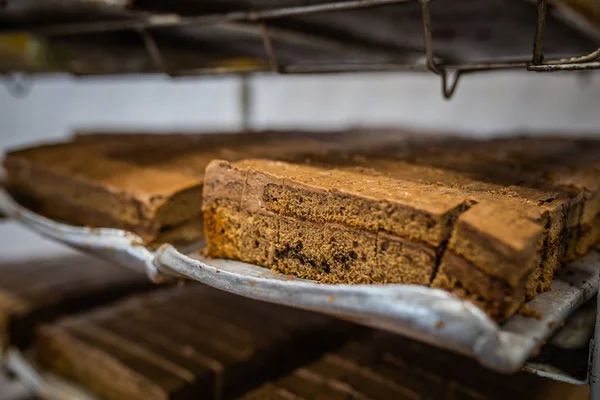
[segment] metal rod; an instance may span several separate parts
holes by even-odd
[[[324,64],[279,65],[281,72],[288,74],[316,74],[339,73],[382,72],[427,72],[431,70],[424,64],[373,63],[328,63]],[[205,67],[171,71],[172,76],[192,76],[246,73],[269,72],[270,68],[266,63],[264,66],[258,65],[249,66],[242,68],[238,66],[227,66]],[[479,72],[499,70],[526,69],[530,63],[526,61],[516,61],[518,62],[496,63],[461,64],[441,64],[449,70],[468,72]],[[91,71],[86,74],[93,75],[135,74],[140,72],[132,71],[108,71]],[[26,70],[28,74],[60,73],[60,70]],[[0,70],[0,74],[8,75],[13,72]]]
[[[389,71],[390,72],[398,71],[415,72],[424,72],[431,71],[427,65],[421,64],[372,63],[351,64],[339,63],[332,63],[330,64],[318,64],[286,65],[281,67],[284,72],[294,74],[317,73],[361,72]],[[530,63],[526,61],[515,61],[517,62],[495,63],[457,64],[436,64],[436,67],[442,67],[449,70],[467,72],[479,72],[495,70],[525,69]]]
[[[249,76],[245,74],[246,75],[242,75],[240,85],[240,111],[242,130],[246,131],[250,130],[250,124],[252,112],[253,98],[252,87]]]
[[[450,99],[454,94],[458,86],[459,81],[461,76],[470,71],[456,70],[453,75],[453,78],[449,78],[449,74],[447,70],[444,70],[442,74],[442,92],[445,99]]]
[[[436,74],[440,74],[441,72],[438,68],[435,62],[433,50],[433,43],[431,29],[430,1],[431,0],[420,0],[422,7],[422,13],[424,33],[424,41],[426,57],[427,65],[430,70]]]
[[[537,22],[534,41],[533,52],[533,58],[532,60],[533,64],[540,64],[543,59],[543,50],[542,50],[544,30],[545,26],[547,10],[547,0],[538,0],[538,11]]]
[[[257,22],[263,20],[305,15],[317,13],[348,10],[416,1],[417,0],[348,0],[343,1],[312,5],[279,8],[261,11],[233,12],[221,14],[184,17],[174,14],[155,15],[134,20],[79,23],[49,26],[38,28],[28,28],[27,32],[50,36],[79,34],[86,33],[98,33],[116,31],[161,28],[196,25],[211,25],[226,22]],[[0,33],[9,32],[21,32],[14,30],[0,30]]]
[[[245,67],[243,69],[238,66],[225,66],[205,67],[181,70],[171,73],[171,76],[176,78],[179,77],[205,76],[208,75],[225,75],[246,73],[267,72],[270,70],[267,65],[263,66],[258,65]]]
[[[567,58],[548,61],[543,63],[545,65],[559,64],[578,63],[582,63],[587,62],[594,61],[600,58],[600,47],[598,49],[588,54],[582,56]]]
[[[263,42],[264,48],[269,61],[270,66],[272,71],[278,73],[280,72],[280,67],[278,62],[266,24],[262,23],[260,25],[261,35]]]
[[[164,73],[169,74],[164,57],[163,57],[157,44],[153,37],[144,29],[142,28],[138,30],[138,31],[144,43],[145,48],[156,70]]]
[[[568,71],[576,71],[591,70],[600,69],[600,61],[595,62],[582,63],[568,64],[544,65],[531,65],[527,67],[527,71],[542,72]]]
[[[340,73],[380,72],[426,72],[432,70],[425,64],[372,63],[328,63],[324,64],[279,65],[279,72],[287,74],[317,74]],[[595,70],[600,68],[600,61],[595,62],[572,64],[554,64],[554,60],[540,65],[533,65],[526,61],[514,61],[516,62],[460,64],[436,64],[436,67],[449,71],[456,71],[462,74],[467,73],[481,72],[499,70],[511,70],[524,69],[539,72]],[[174,71],[170,71],[171,76],[175,77],[249,73],[268,72],[272,69],[266,63],[265,65],[237,66],[212,66]],[[99,70],[91,70],[87,71],[70,71],[80,76],[87,75],[93,76],[123,74],[135,74],[143,71]],[[57,69],[26,69],[22,71],[30,75],[38,75],[65,72]],[[15,71],[0,70],[0,75],[11,75]]]
[[[447,100],[450,99],[456,90],[462,74],[473,71],[467,69],[455,69],[454,76],[452,79],[448,79],[449,71],[448,67],[441,67],[437,65],[434,57],[433,44],[431,25],[430,0],[420,0],[422,5],[422,12],[424,32],[424,37],[426,60],[428,69],[436,74],[441,76],[441,85],[443,97]]]

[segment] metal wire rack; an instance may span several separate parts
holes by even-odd
[[[292,6],[259,10],[226,12],[218,14],[187,16],[175,14],[162,14],[128,10],[123,12],[127,18],[107,21],[75,22],[37,26],[25,26],[21,29],[34,34],[52,38],[74,37],[79,35],[121,32],[135,32],[141,40],[148,58],[151,62],[153,72],[163,73],[172,77],[225,74],[244,74],[269,71],[279,74],[306,74],[352,72],[406,71],[429,71],[441,77],[442,93],[445,98],[450,98],[455,92],[461,77],[472,73],[498,70],[519,69],[538,72],[600,70],[600,48],[588,54],[576,57],[551,59],[544,59],[543,42],[548,13],[548,0],[539,0],[537,7],[537,22],[530,59],[495,62],[475,62],[445,63],[435,56],[432,31],[433,25],[430,7],[433,0],[344,0],[317,4]],[[316,14],[369,8],[411,2],[419,2],[421,6],[424,46],[424,56],[400,62],[385,60],[380,62],[294,63],[287,63],[282,60],[273,44],[272,28],[267,23],[285,18],[304,16]],[[189,27],[202,27],[236,23],[250,24],[258,28],[267,62],[242,65],[213,64],[191,69],[174,69],[169,63],[169,59],[155,39],[154,32],[159,29]],[[93,72],[80,70],[73,62],[67,65],[67,72],[77,76],[111,74],[111,71]],[[12,87],[22,92],[25,86],[17,79]],[[39,71],[29,70],[23,73],[50,72],[64,72],[51,70]],[[0,29],[0,33],[15,32],[15,29]],[[4,74],[10,75],[16,71],[4,70]]]

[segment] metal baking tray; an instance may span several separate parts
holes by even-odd
[[[38,233],[73,247],[145,272],[156,282],[172,279],[188,278],[237,295],[328,314],[369,326],[397,333],[473,357],[486,366],[500,372],[514,372],[522,368],[527,359],[536,352],[570,314],[594,295],[598,288],[600,265],[600,253],[594,251],[566,267],[552,283],[551,290],[536,297],[527,304],[543,316],[539,319],[517,315],[500,327],[481,310],[470,302],[461,300],[445,291],[413,285],[326,285],[276,273],[261,267],[235,261],[208,259],[201,255],[200,244],[195,248],[177,249],[167,243],[154,252],[143,246],[141,240],[134,234],[116,229],[75,227],[56,222],[35,214],[16,203],[5,190],[0,190],[0,211]]]

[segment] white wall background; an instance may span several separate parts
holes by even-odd
[[[455,97],[450,101],[442,100],[439,80],[431,74],[405,74],[283,77],[263,76],[251,79],[253,105],[251,122],[253,128],[276,127],[332,127],[375,124],[449,129],[477,135],[505,134],[514,131],[554,131],[600,134],[600,75],[552,74],[523,73],[469,74],[462,80]],[[78,128],[118,128],[164,130],[184,130],[238,129],[241,125],[239,101],[240,79],[235,77],[173,80],[161,77],[82,80],[67,78],[56,78],[37,81],[26,98],[14,98],[0,86],[0,151],[16,146],[63,137]],[[11,223],[3,222],[0,226],[0,260],[34,257],[67,251],[62,247],[41,239]]]

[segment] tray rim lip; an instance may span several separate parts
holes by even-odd
[[[37,233],[81,250],[98,250],[107,252],[130,251],[130,255],[142,262],[149,278],[155,282],[160,282],[169,278],[188,278],[229,292],[233,294],[329,314],[343,318],[350,314],[341,314],[334,309],[317,308],[269,299],[262,295],[249,295],[241,290],[231,290],[234,284],[214,278],[214,276],[228,277],[232,280],[250,279],[261,284],[296,290],[295,295],[304,291],[319,292],[318,288],[353,292],[362,295],[385,298],[380,292],[410,292],[419,293],[424,299],[444,301],[455,306],[469,309],[470,320],[450,319],[450,324],[470,322],[473,326],[465,326],[465,332],[470,331],[471,342],[461,343],[460,338],[448,341],[440,334],[445,328],[431,335],[430,339],[421,337],[423,326],[418,326],[421,331],[411,331],[411,326],[397,333],[438,346],[446,347],[474,358],[485,366],[500,372],[515,372],[522,368],[529,356],[556,328],[545,329],[540,336],[530,337],[518,332],[512,332],[494,322],[478,307],[467,300],[462,300],[450,293],[441,290],[423,286],[402,284],[388,285],[325,285],[297,279],[289,280],[242,276],[219,268],[180,252],[170,244],[164,244],[154,251],[143,246],[140,238],[133,233],[113,228],[93,228],[69,225],[49,219],[35,213],[20,205],[4,188],[0,187],[0,211],[31,229]],[[79,243],[59,236],[66,232],[85,239]],[[597,287],[585,298],[585,288],[581,288],[581,293],[577,306],[592,297]],[[101,242],[105,239],[115,239],[120,248]],[[560,311],[559,318],[565,319],[574,308]],[[198,278],[197,274],[211,274],[213,278]],[[394,322],[410,322],[405,316]],[[179,262],[184,264],[184,269],[173,265]],[[185,271],[186,267],[195,270],[196,274]],[[368,317],[368,313],[363,312],[363,317]],[[214,260],[229,262],[231,260]],[[233,261],[239,265],[244,263]],[[349,319],[356,322],[361,320]]]

